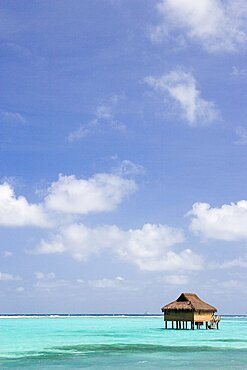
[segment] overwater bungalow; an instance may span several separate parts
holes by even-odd
[[[177,300],[170,303],[161,308],[164,315],[165,328],[168,329],[168,323],[171,322],[172,329],[188,329],[188,322],[190,323],[190,327],[193,331],[196,325],[197,330],[205,323],[207,329],[212,329],[219,328],[220,317],[215,315],[217,309],[209,304],[201,300],[196,294],[192,293],[182,293],[177,299]]]

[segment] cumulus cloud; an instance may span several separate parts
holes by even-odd
[[[85,215],[91,213],[102,212],[114,210],[124,197],[138,189],[135,181],[123,177],[118,174],[110,174],[102,173],[87,179],[78,179],[74,176],[60,176],[58,181],[52,183],[45,198],[41,204],[31,204],[23,196],[17,197],[9,184],[5,183],[0,186],[0,225],[9,226],[28,226],[51,227],[55,230],[48,240],[41,240],[35,252],[40,254],[61,253],[69,254],[78,261],[86,261],[91,255],[99,254],[106,250],[121,260],[135,264],[142,270],[151,271],[196,270],[202,267],[202,259],[190,249],[184,249],[174,250],[175,247],[184,241],[184,236],[181,230],[164,225],[146,224],[140,229],[123,230],[114,225],[94,227],[90,228],[80,223],[71,223],[71,218],[60,221],[61,215]],[[47,286],[46,282],[55,280],[55,273],[36,272],[36,286]],[[124,165],[124,172],[139,172],[140,168],[136,167],[132,162],[126,161]],[[14,277],[2,273],[1,277],[3,281]],[[47,215],[56,219],[56,223],[49,222]],[[11,253],[6,253],[6,257],[11,256]],[[173,278],[174,284],[177,280]]]
[[[50,241],[42,241],[35,252],[44,254],[55,253],[68,253],[76,259],[80,261],[85,261],[89,256],[100,253],[104,250],[108,250],[119,258],[126,261],[136,264],[141,270],[154,271],[172,271],[177,269],[186,270],[196,270],[201,268],[202,264],[201,258],[189,249],[176,252],[171,249],[176,245],[182,243],[184,239],[183,231],[164,225],[145,224],[141,229],[130,229],[126,231],[122,230],[116,226],[104,226],[93,228],[89,228],[82,224],[73,224],[62,228],[58,234],[53,237]]]
[[[50,222],[45,214],[43,207],[41,205],[33,204],[28,203],[25,197],[21,196],[17,197],[16,196],[12,187],[8,183],[0,184],[0,226],[15,226],[20,227],[25,226],[48,227],[50,226]]]
[[[196,126],[210,123],[219,118],[219,114],[213,102],[208,101],[202,98],[200,91],[197,86],[197,82],[192,74],[181,69],[176,69],[160,77],[156,77],[150,76],[145,78],[145,82],[156,91],[163,94],[173,99],[179,106],[182,112],[184,118],[190,126]]]
[[[205,238],[228,241],[232,241],[247,240],[247,200],[243,200],[236,203],[225,204],[218,208],[212,208],[208,203],[195,203],[188,215],[192,218],[190,228],[193,233],[200,235]]]
[[[197,269],[199,264],[199,259],[189,248],[180,252],[173,252],[172,247],[183,242],[184,238],[183,232],[181,230],[164,225],[145,224],[141,229],[131,229],[127,231],[120,231],[119,234],[117,246],[117,252],[120,257],[121,258],[134,263],[142,270],[154,271],[163,270],[173,270],[177,268],[187,269]]]
[[[48,209],[59,212],[75,214],[85,214],[102,212],[114,210],[122,201],[127,195],[132,193],[137,190],[137,184],[132,180],[125,179],[117,175],[102,173],[94,176],[88,179],[78,179],[74,176],[64,176],[60,175],[58,181],[52,183],[48,190],[48,194],[45,200],[45,205]]]
[[[157,4],[157,9],[162,19],[161,23],[151,30],[151,40],[158,42],[170,38],[175,39],[183,37],[185,41],[197,43],[210,53],[221,52],[230,52],[237,51],[246,44],[247,36],[247,28],[246,24],[247,18],[247,5],[245,0],[202,0],[198,1],[192,0],[162,0]]]
[[[16,196],[13,188],[11,184],[7,182],[0,184],[0,226],[4,226],[21,227],[30,226],[46,228],[54,227],[62,223],[68,223],[64,217],[65,212],[69,218],[73,215],[85,215],[91,213],[105,212],[114,210],[126,197],[137,190],[137,185],[134,180],[123,178],[123,173],[103,173],[97,174],[87,179],[78,179],[75,175],[67,176],[60,175],[57,181],[53,182],[47,190],[46,194],[41,203],[29,203],[27,199],[23,196]],[[139,168],[127,160],[125,168],[129,168],[129,174]]]
[[[115,226],[104,226],[92,228],[89,228],[82,224],[71,224],[60,229],[60,232],[53,236],[53,238],[49,241],[42,240],[37,249],[37,252],[42,254],[61,253],[66,252],[70,254],[76,259],[80,261],[85,260],[90,256],[98,253],[102,250],[109,247],[109,238],[111,241],[118,232],[118,228]]]

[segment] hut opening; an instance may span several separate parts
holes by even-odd
[[[182,293],[177,299],[177,300],[170,303],[161,308],[161,310],[164,314],[164,318],[165,328],[168,329],[168,323],[171,322],[171,329],[188,329],[189,327],[188,323],[190,323],[190,327],[193,331],[195,328],[200,329],[205,323],[206,329],[219,329],[220,316],[215,315],[215,312],[218,312],[216,308],[201,300],[196,294],[192,293]]]

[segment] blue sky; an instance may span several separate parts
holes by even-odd
[[[59,1],[1,1],[0,52],[1,89],[0,94],[0,176],[1,180],[0,191],[0,282],[1,312],[83,312],[158,312],[162,305],[176,298],[181,291],[193,291],[220,309],[220,313],[246,313],[247,297],[246,281],[247,256],[246,252],[247,230],[246,160],[247,155],[246,98],[247,6],[244,1],[196,0],[125,1],[121,0]]]

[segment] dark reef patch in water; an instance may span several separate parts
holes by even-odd
[[[1,357],[0,360],[6,360],[13,361],[19,359],[51,359],[59,359],[77,356],[81,356],[85,357],[95,355],[107,355],[138,354],[166,353],[175,354],[197,353],[202,352],[206,353],[225,352],[231,351],[232,352],[247,353],[246,348],[231,348],[212,346],[168,346],[148,344],[120,344],[100,344],[70,345],[54,347],[39,352],[29,351],[23,357],[23,353],[19,354],[17,353],[13,354],[13,357]]]

